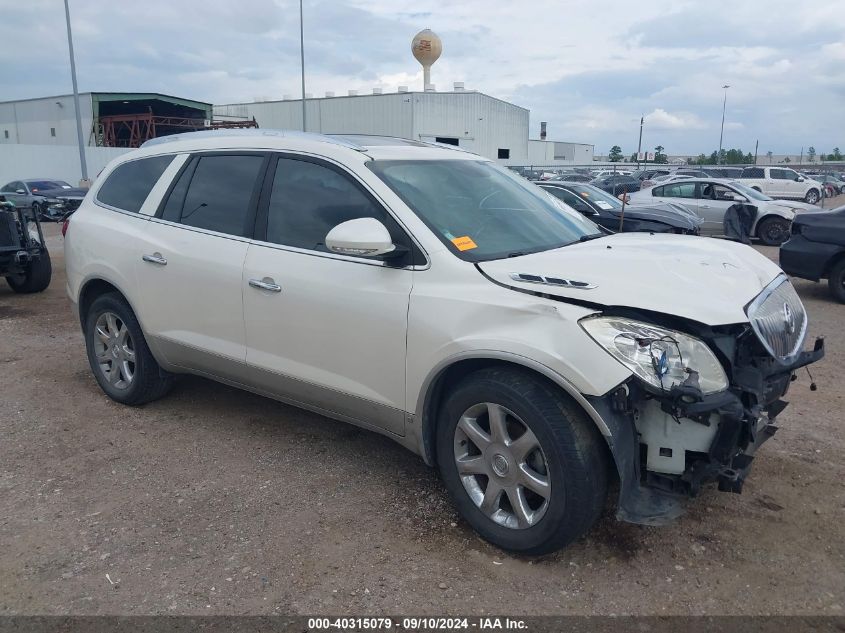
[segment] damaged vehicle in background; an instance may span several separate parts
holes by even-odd
[[[648,232],[698,235],[702,219],[681,206],[668,203],[658,203],[648,206],[624,206],[620,200],[589,184],[569,182],[543,182],[538,185],[546,191],[600,226],[612,232]]]
[[[798,216],[793,220],[790,239],[780,247],[779,262],[783,270],[790,275],[818,282],[822,279],[827,279],[831,295],[841,303],[845,303],[845,206],[827,212],[807,213]]]
[[[507,550],[535,555],[561,548],[588,531],[602,512],[612,482],[618,482],[617,518],[641,524],[661,525],[681,515],[684,501],[715,480],[720,489],[739,493],[759,446],[773,435],[794,371],[824,356],[822,339],[806,352],[807,313],[789,281],[775,263],[745,245],[684,235],[606,232],[524,179],[474,154],[402,139],[360,136],[333,137],[262,129],[260,134],[199,132],[157,139],[112,161],[64,227],[68,293],[79,316],[91,370],[104,392],[115,401],[135,406],[165,396],[176,373],[194,373],[305,408],[387,435],[436,467],[461,516],[487,540]]]
[[[42,179],[25,179],[8,183],[0,189],[0,193],[17,206],[32,208],[41,221],[58,221],[78,207],[88,190],[84,188],[73,187],[65,181],[54,179],[40,178]]]

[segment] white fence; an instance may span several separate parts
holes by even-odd
[[[0,144],[0,186],[14,180],[37,178],[51,178],[63,180],[76,186],[82,177],[78,146],[29,145],[19,144]],[[86,158],[89,178],[93,181],[101,170],[114,158],[132,150],[125,148],[97,147],[86,147]]]

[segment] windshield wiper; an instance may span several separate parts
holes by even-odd
[[[594,234],[590,234],[582,236],[579,238],[578,242],[584,242],[599,238],[606,237],[607,234],[603,233],[598,233]]]

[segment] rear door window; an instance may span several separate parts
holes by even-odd
[[[683,183],[679,183],[663,186],[664,191],[662,195],[665,197],[682,198],[690,199],[696,197],[696,183],[686,182]]]
[[[241,237],[251,237],[252,233],[259,178],[262,174],[266,157],[258,154],[222,154],[196,156],[182,173],[170,193],[161,213],[162,219],[194,227]]]
[[[127,162],[116,167],[108,176],[106,180],[97,192],[97,200],[106,205],[118,209],[137,213],[140,209],[152,189],[174,157],[173,155],[167,155],[140,159]]]

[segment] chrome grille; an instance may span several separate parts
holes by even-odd
[[[758,338],[769,353],[778,360],[788,361],[799,352],[802,347],[807,327],[807,318],[805,310],[791,283],[784,277],[778,277],[749,305],[748,314],[750,322]]]

